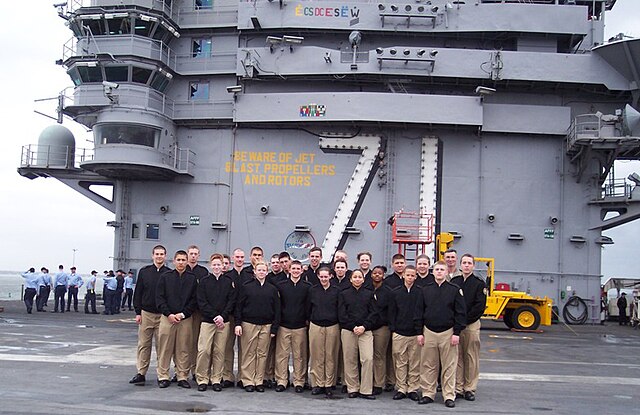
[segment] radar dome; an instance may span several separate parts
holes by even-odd
[[[41,133],[38,140],[36,166],[43,167],[56,167],[73,168],[75,155],[75,139],[72,132],[62,125],[57,124],[46,127]]]

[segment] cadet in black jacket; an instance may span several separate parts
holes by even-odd
[[[233,333],[227,338],[227,342],[225,350],[225,363],[223,373],[223,379],[222,386],[225,388],[234,386],[234,380],[239,380],[241,368],[241,356],[238,352],[238,376],[235,378],[233,371],[235,350],[234,345],[236,341],[236,337]],[[239,248],[235,248],[232,253],[233,267],[224,273],[231,278],[238,290],[242,287],[242,282],[241,273],[243,270],[245,258],[245,254],[243,250]],[[235,327],[235,317],[231,317],[231,326],[233,330]]]
[[[361,271],[355,269],[350,276],[352,286],[340,292],[339,299],[339,319],[341,330],[342,349],[344,364],[344,378],[350,398],[355,398],[359,396],[366,399],[376,399],[373,395],[373,336],[371,330],[378,316],[375,310],[375,305],[372,291],[363,287],[364,277]],[[360,377],[358,371],[358,362],[361,366]]]
[[[349,276],[347,261],[340,259],[334,261],[333,266],[334,276],[331,280],[331,284],[337,286],[340,290],[349,289],[352,285]]]
[[[289,356],[293,356],[293,384],[296,393],[302,393],[307,372],[307,355],[308,345],[307,324],[309,313],[309,291],[312,285],[302,279],[302,265],[299,261],[295,260],[290,263],[290,278],[281,282],[277,286],[279,292],[281,308],[281,319],[276,338],[275,365],[276,392],[283,392],[289,383]]]
[[[162,274],[159,279],[156,292],[156,305],[162,314],[158,334],[158,381],[161,388],[168,387],[170,383],[169,376],[169,370],[172,357],[174,361],[178,386],[185,388],[190,388],[188,377],[191,361],[190,356],[192,340],[192,327],[189,319],[196,307],[196,293],[197,283],[195,275],[187,269],[187,253],[182,250],[175,252],[173,263],[175,269]]]
[[[322,265],[321,262],[323,254],[321,247],[312,247],[309,252],[309,266],[303,273],[302,278],[313,286],[320,284],[317,273]]]
[[[245,283],[240,289],[235,314],[235,334],[240,337],[242,359],[240,375],[246,392],[264,392],[263,383],[267,356],[271,338],[278,332],[281,316],[280,302],[277,288],[265,281],[268,270],[266,263],[258,262],[254,271],[256,279]]]
[[[480,330],[481,325],[480,320],[485,311],[487,290],[485,281],[473,274],[475,258],[469,254],[464,254],[461,258],[461,266],[462,276],[455,277],[450,281],[461,288],[464,294],[467,315],[466,322],[466,328],[461,332],[458,350],[458,360],[456,374],[456,394],[469,401],[475,400],[475,394],[477,387],[479,376]]]
[[[384,269],[380,266],[375,266],[372,272],[371,281],[374,292],[374,299],[378,318],[377,318],[372,327],[374,354],[373,381],[374,379],[373,390],[374,395],[381,394],[384,386],[387,391],[393,390],[393,386],[388,386],[395,384],[395,380],[394,369],[391,361],[390,344],[390,333],[388,325],[388,308],[392,291],[387,285],[383,284],[384,276]]]
[[[324,392],[328,397],[332,397],[332,388],[336,383],[336,374],[340,341],[340,328],[338,324],[338,299],[340,291],[336,286],[330,284],[331,276],[329,267],[321,267],[317,273],[319,284],[311,288],[310,293],[309,341],[310,357],[309,362],[310,368],[309,373],[312,386],[312,395],[318,395]]]
[[[129,383],[139,385],[145,385],[145,378],[150,362],[152,342],[156,337],[156,352],[157,356],[158,342],[157,337],[161,315],[156,305],[156,289],[158,280],[163,273],[170,270],[165,264],[166,254],[165,246],[157,245],[152,249],[152,256],[153,264],[141,268],[139,272],[133,298],[133,304],[136,315],[135,319],[138,326],[137,363],[137,374],[131,379]]]
[[[435,282],[433,274],[429,271],[430,265],[430,258],[425,254],[420,254],[416,259],[416,270],[417,274],[415,283],[418,287],[422,287],[430,282]]]
[[[192,332],[192,346],[190,354],[191,359],[191,363],[190,367],[194,377],[196,374],[196,362],[198,351],[198,344],[200,329],[202,318],[198,305],[196,303],[196,308],[191,316]],[[188,260],[187,269],[191,271],[196,277],[197,282],[199,285],[200,280],[209,274],[208,268],[198,264],[200,256],[200,251],[199,247],[195,245],[192,245],[187,248]]]
[[[384,283],[387,286],[392,289],[402,285],[402,275],[404,271],[406,264],[405,257],[401,254],[395,254],[392,258],[392,267],[394,272],[390,274],[385,278]]]
[[[420,385],[420,352],[417,338],[421,333],[421,329],[416,327],[414,323],[417,303],[421,294],[421,288],[416,285],[416,268],[410,265],[405,268],[403,275],[404,285],[393,289],[389,306],[389,328],[392,333],[392,353],[395,366],[396,393],[392,399],[397,400],[403,399],[408,396],[415,401],[419,400],[418,390]]]
[[[435,395],[439,368],[442,363],[442,391],[446,407],[455,407],[455,373],[457,363],[459,336],[465,326],[466,318],[465,305],[462,290],[458,287],[446,281],[447,265],[442,261],[437,261],[433,269],[435,281],[424,286],[416,305],[415,324],[416,330],[423,329],[423,334],[418,337],[418,342],[422,348],[421,357],[421,381],[422,397],[418,403],[425,404],[433,402]]]
[[[202,319],[198,342],[198,349],[196,369],[196,379],[199,391],[206,391],[208,383],[211,383],[214,391],[222,391],[221,384],[227,338],[231,333],[229,318],[234,312],[237,295],[235,285],[229,276],[222,274],[223,258],[221,254],[212,254],[211,259],[211,273],[201,279],[197,291],[197,298],[199,307],[202,314]]]

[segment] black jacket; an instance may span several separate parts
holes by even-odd
[[[197,283],[195,275],[187,269],[181,276],[176,270],[167,271],[159,277],[156,293],[156,305],[158,309],[163,315],[168,316],[171,314],[184,313],[185,318],[189,318],[197,307],[196,291]]]
[[[434,332],[439,333],[447,330],[453,328],[454,334],[459,335],[462,330],[466,327],[466,313],[465,304],[462,291],[459,287],[445,280],[439,287],[437,283],[430,283],[421,288],[421,293],[416,304],[416,308],[414,324],[416,330],[422,331],[422,325]]]
[[[374,294],[375,308],[377,312],[377,319],[373,324],[372,330],[376,330],[384,326],[388,326],[388,314],[389,304],[391,299],[392,289],[391,289],[383,284],[379,288],[374,290]]]
[[[417,328],[414,323],[416,315],[416,305],[422,292],[420,287],[415,284],[409,290],[403,285],[392,290],[389,303],[388,318],[390,331],[403,336],[414,336],[422,334],[421,327]]]
[[[463,276],[454,277],[451,281],[452,284],[456,285],[462,289],[464,297],[467,315],[466,323],[468,325],[475,322],[483,316],[486,305],[486,283],[474,274],[472,274],[465,280]]]
[[[138,275],[133,297],[133,304],[136,315],[141,315],[141,310],[156,314],[160,313],[156,305],[156,289],[158,280],[163,273],[171,269],[164,265],[159,269],[153,264],[141,268]]]
[[[387,286],[388,288],[393,289],[403,285],[403,281],[402,277],[394,272],[395,273],[388,274],[383,281],[383,284]]]
[[[229,317],[233,315],[237,298],[237,291],[234,283],[230,277],[226,275],[222,275],[217,279],[212,273],[200,279],[197,290],[197,299],[199,308],[202,313],[202,318],[203,322],[212,323],[214,318],[219,315],[223,318],[225,323],[229,321]]]
[[[334,285],[330,285],[326,290],[319,284],[312,287],[310,291],[310,315],[309,320],[316,325],[323,327],[327,327],[338,324],[338,300],[340,289]]]
[[[261,284],[256,278],[245,283],[240,289],[238,293],[238,299],[235,311],[235,322],[236,326],[241,325],[242,321],[257,325],[262,325],[271,324],[271,333],[276,334],[280,325],[281,315],[281,309],[279,296],[277,288],[273,285],[268,283]]]
[[[280,326],[290,329],[299,329],[305,327],[309,317],[309,309],[310,305],[309,298],[309,293],[312,285],[301,277],[296,284],[291,279],[287,279],[276,285],[279,292],[281,308],[281,317]]]
[[[357,326],[364,326],[366,330],[371,330],[375,323],[378,317],[373,296],[373,291],[363,287],[356,289],[352,286],[349,288],[345,289],[340,292],[338,305],[339,309],[338,317],[341,328],[352,331]]]

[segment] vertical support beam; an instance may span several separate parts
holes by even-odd
[[[437,187],[438,165],[438,138],[433,136],[427,136],[422,138],[421,153],[421,167],[420,178],[419,201],[419,210],[420,214],[432,214],[432,218],[437,218]],[[419,225],[422,233],[425,228],[428,224],[426,218],[421,217]],[[428,254],[433,258],[434,252]],[[426,235],[420,234],[419,237],[426,237]]]

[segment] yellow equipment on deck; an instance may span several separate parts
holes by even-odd
[[[547,297],[534,297],[524,292],[496,290],[494,277],[495,265],[495,259],[475,257],[475,263],[486,265],[486,272],[487,300],[483,318],[491,319],[497,322],[501,317],[507,327],[523,330],[536,330],[541,325],[551,325],[552,309],[552,300]],[[440,261],[445,251],[452,246],[454,235],[447,233],[440,233],[436,238],[438,249],[438,257]]]

